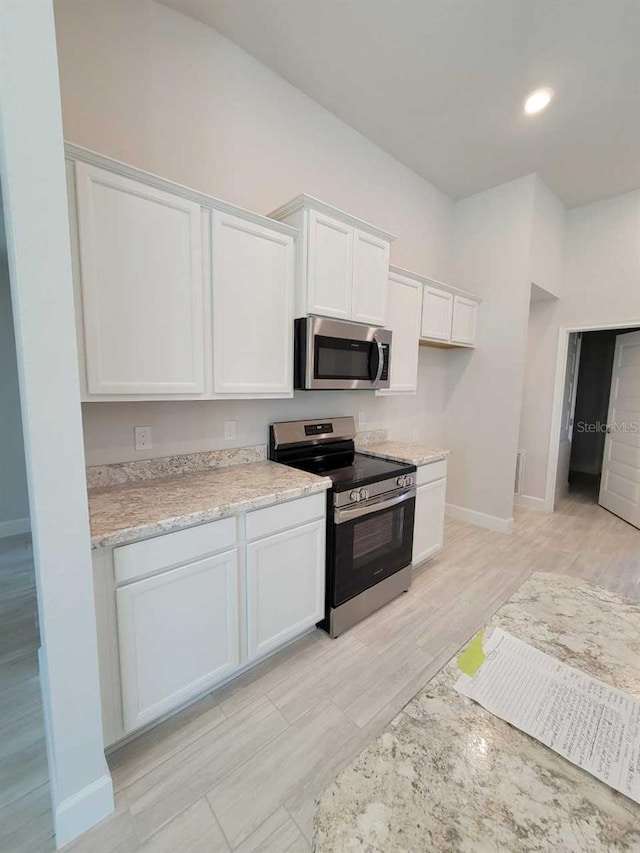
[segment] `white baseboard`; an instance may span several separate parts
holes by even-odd
[[[56,809],[54,818],[56,842],[58,848],[73,840],[113,812],[114,806],[113,791],[111,777],[108,772],[106,774],[59,804]]]
[[[513,525],[514,521],[513,517],[506,519],[447,503],[446,506],[446,511],[449,516],[457,520],[472,524],[490,530],[503,533],[511,533],[513,530]]]
[[[515,504],[522,507],[544,512],[548,511],[546,499],[525,495],[517,495],[514,500]]]
[[[0,538],[29,533],[30,531],[30,521],[29,516],[25,518],[22,518],[5,521],[0,522]]]

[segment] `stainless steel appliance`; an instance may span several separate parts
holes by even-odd
[[[306,317],[295,320],[295,353],[294,380],[295,388],[304,390],[371,389],[388,388],[391,353],[392,332],[386,329],[319,317]]]
[[[295,421],[272,424],[270,428],[270,459],[331,478],[333,484],[327,493],[327,565],[325,618],[321,625],[334,638],[409,588],[412,577],[411,563],[414,528],[416,467],[371,456],[354,450],[355,426],[352,416],[318,421]]]

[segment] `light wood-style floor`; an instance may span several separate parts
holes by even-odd
[[[17,536],[0,540],[0,851],[15,853],[28,853],[53,850],[53,829],[37,658],[39,639],[36,617],[37,607],[32,549],[29,538]]]
[[[111,755],[109,760],[116,792],[116,813],[66,849],[75,853],[213,853],[220,851],[292,853],[311,850],[314,800],[326,785],[368,743],[534,570],[578,575],[626,595],[640,596],[640,532],[595,505],[592,497],[575,494],[562,501],[554,515],[518,509],[514,534],[505,536],[449,520],[443,553],[416,570],[412,590],[334,642],[318,631],[302,639],[254,669]]]

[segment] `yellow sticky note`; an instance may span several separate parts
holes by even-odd
[[[484,629],[481,629],[475,636],[464,651],[460,654],[457,660],[457,666],[463,673],[469,676],[473,676],[477,671],[484,661],[486,657],[483,650]]]

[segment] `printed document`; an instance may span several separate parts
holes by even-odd
[[[495,628],[484,646],[485,659],[473,675],[462,674],[454,686],[458,692],[480,704],[485,709],[535,738],[565,758],[640,804],[640,700],[608,685],[540,651],[499,628]]]

